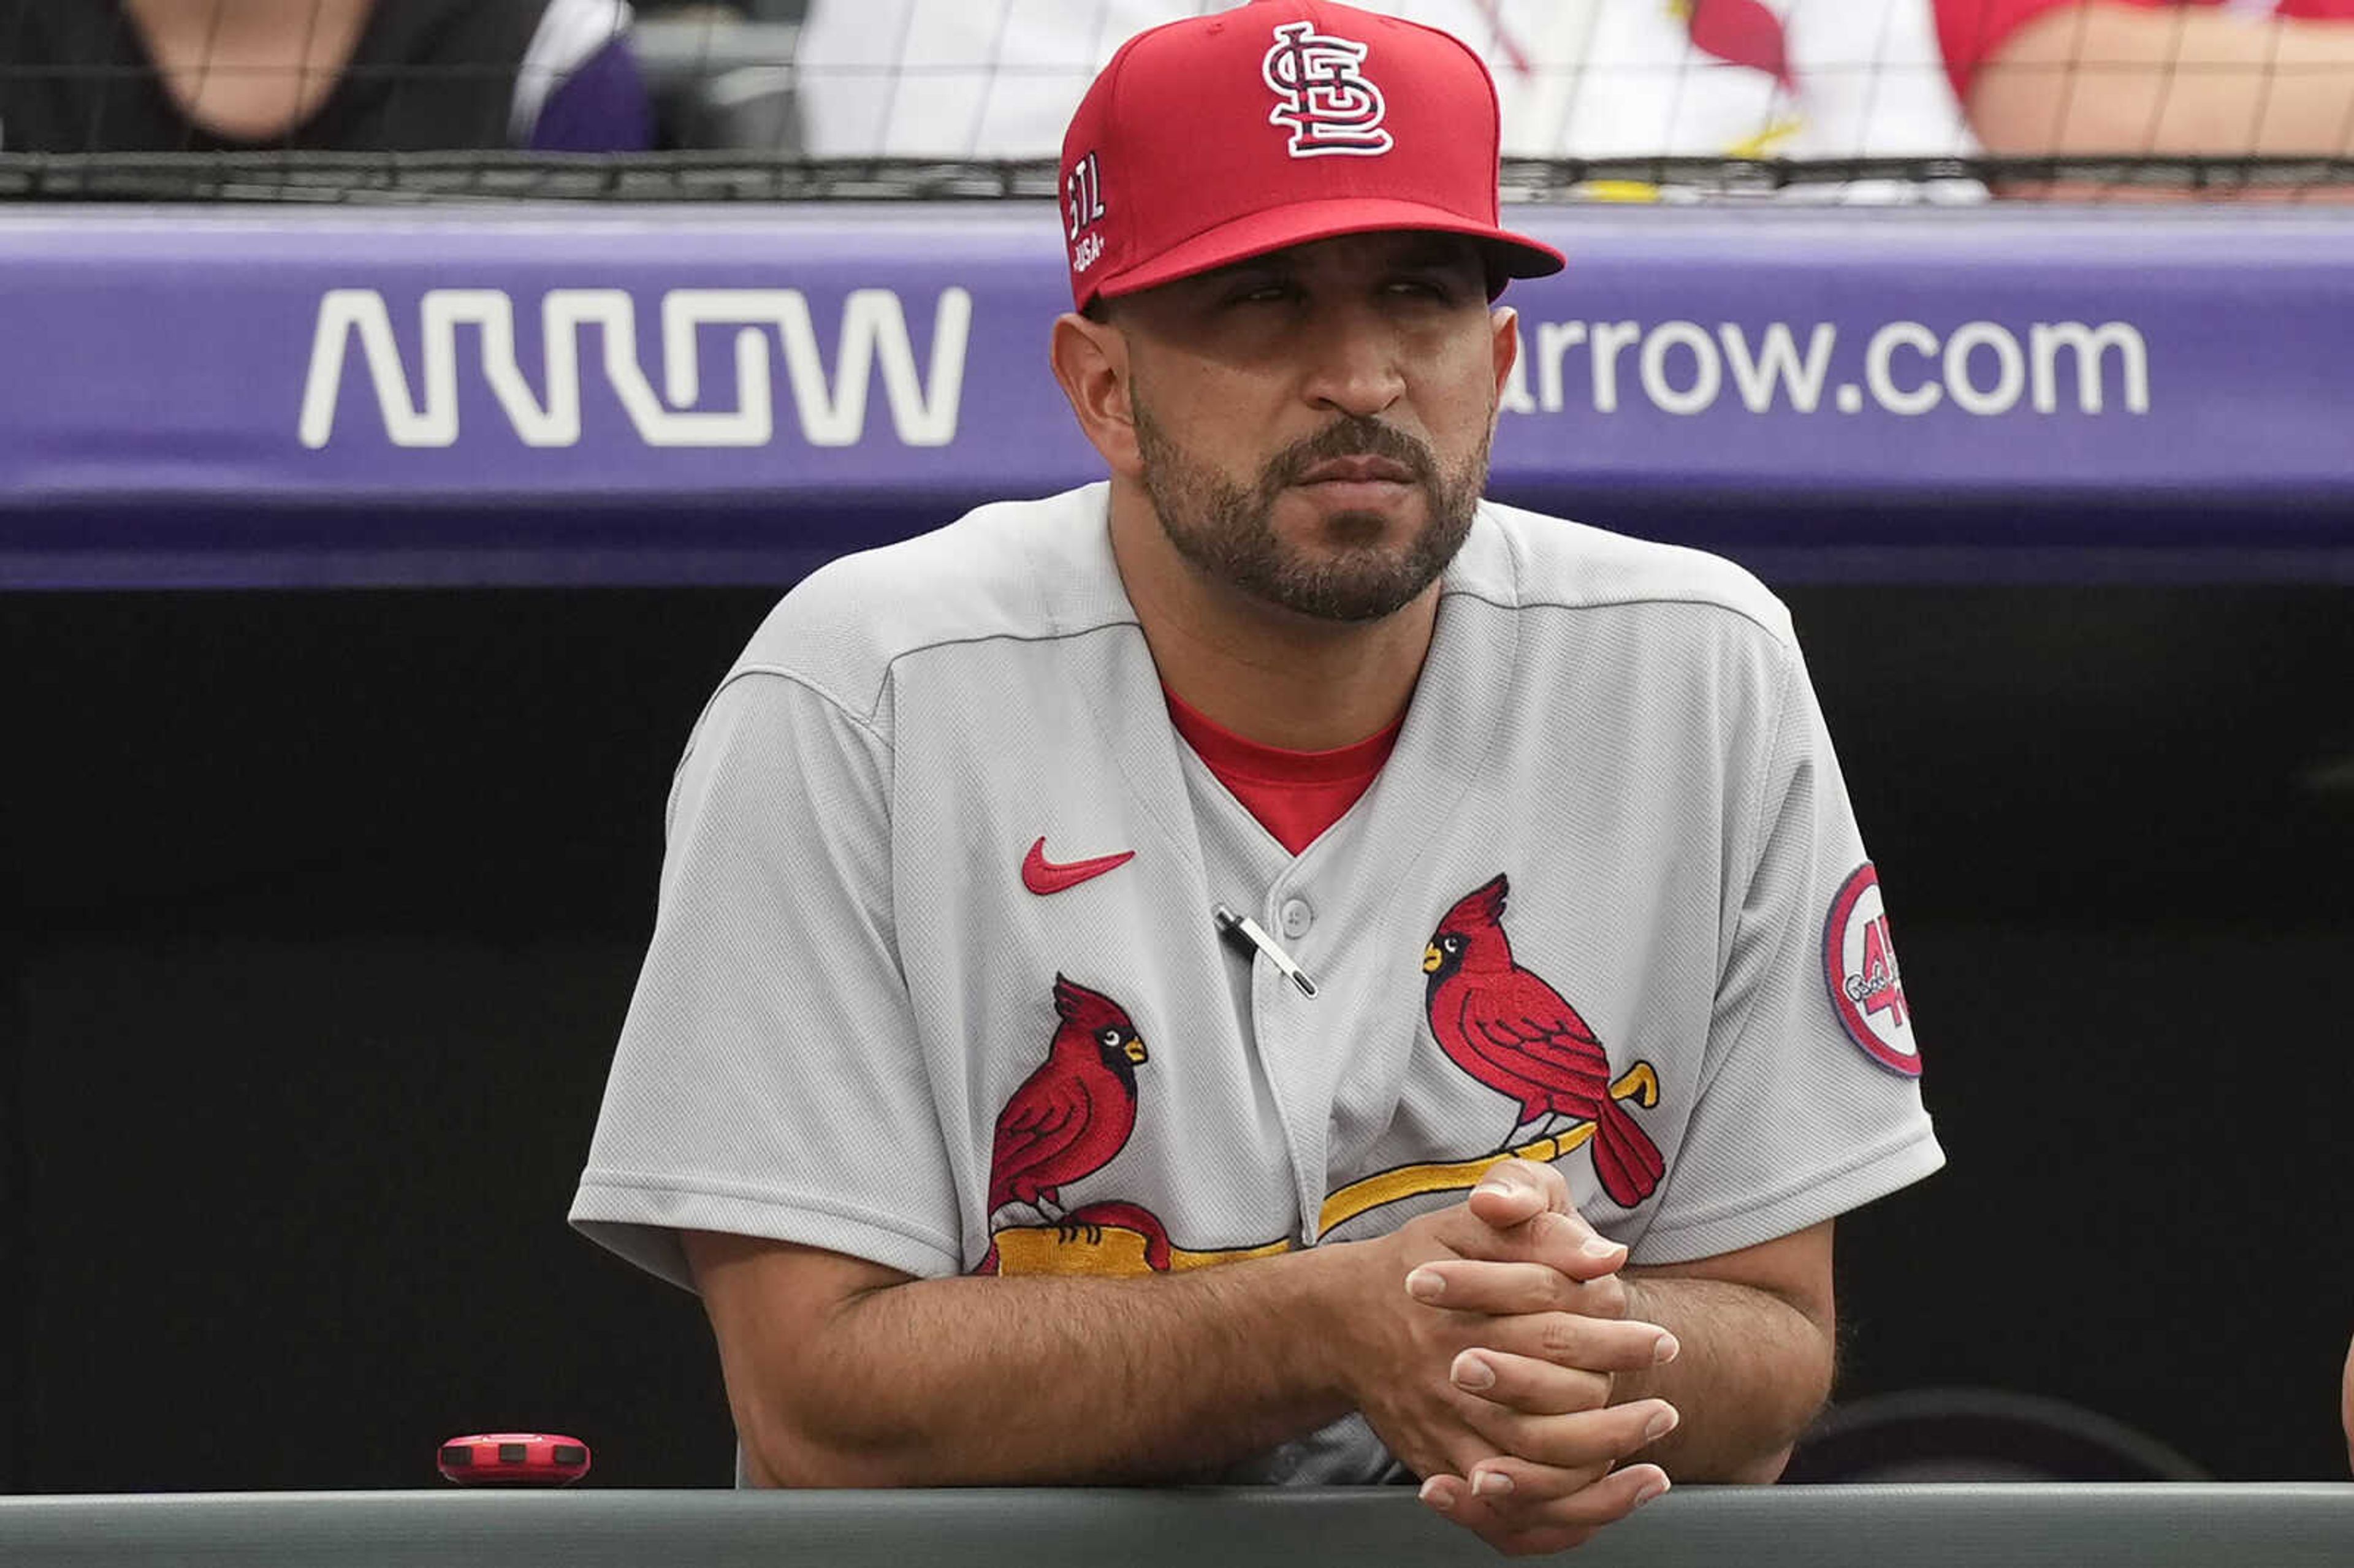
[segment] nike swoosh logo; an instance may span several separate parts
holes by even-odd
[[[1134,858],[1134,851],[1062,863],[1049,862],[1044,856],[1044,837],[1041,837],[1031,846],[1023,860],[1021,874],[1024,887],[1033,894],[1043,896],[1062,892],[1120,866]]]

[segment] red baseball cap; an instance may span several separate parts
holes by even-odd
[[[1399,229],[1448,231],[1488,242],[1492,278],[1544,276],[1565,265],[1558,250],[1499,227],[1500,113],[1492,81],[1479,56],[1448,34],[1422,25],[1320,0],[1257,0],[1237,8],[1156,26],[1124,43],[1091,85],[1065,134],[1062,203],[1075,304],[1129,293],[1296,244],[1352,233]]]

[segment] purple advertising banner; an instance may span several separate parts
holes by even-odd
[[[1045,493],[1098,476],[1045,366],[1047,323],[1068,302],[1057,228],[1044,204],[270,211],[17,209],[0,221],[0,584],[705,580],[744,559],[783,567],[937,524],[983,498]],[[2065,547],[2226,552],[2342,564],[2354,544],[2354,213],[1968,208],[1889,209],[1515,207],[1510,220],[1571,255],[1565,273],[1511,287],[1522,347],[1500,421],[1490,493],[1561,511],[1639,510],[1658,534],[1787,550],[1960,551],[1985,561]]]

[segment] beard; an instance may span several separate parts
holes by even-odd
[[[1196,569],[1261,600],[1320,620],[1353,623],[1379,620],[1403,608],[1438,577],[1468,535],[1488,471],[1490,439],[1486,434],[1458,470],[1445,471],[1426,445],[1372,418],[1348,417],[1269,459],[1254,487],[1245,488],[1185,451],[1161,431],[1140,401],[1133,408],[1144,488],[1172,546]],[[1351,456],[1379,456],[1408,468],[1426,504],[1423,526],[1402,548],[1381,544],[1392,524],[1378,513],[1333,513],[1320,523],[1329,552],[1316,557],[1288,543],[1272,526],[1272,510],[1284,491],[1318,461]]]

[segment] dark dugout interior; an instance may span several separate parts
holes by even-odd
[[[562,1223],[652,911],[665,788],[687,726],[775,588],[55,594],[0,597],[8,694],[0,1069],[0,1489],[22,1491],[432,1487],[434,1446],[457,1432],[531,1427],[584,1436],[597,1451],[590,1485],[725,1486],[732,1445],[714,1356],[695,1302],[598,1252]],[[1787,587],[1888,895],[1949,1170],[1841,1224],[1846,1399],[1929,1386],[2031,1391],[2125,1422],[2226,1479],[2343,1477],[2336,1381],[2354,1319],[2354,1231],[2343,1192],[2345,1128],[2354,1121],[2354,616],[2342,586]]]

